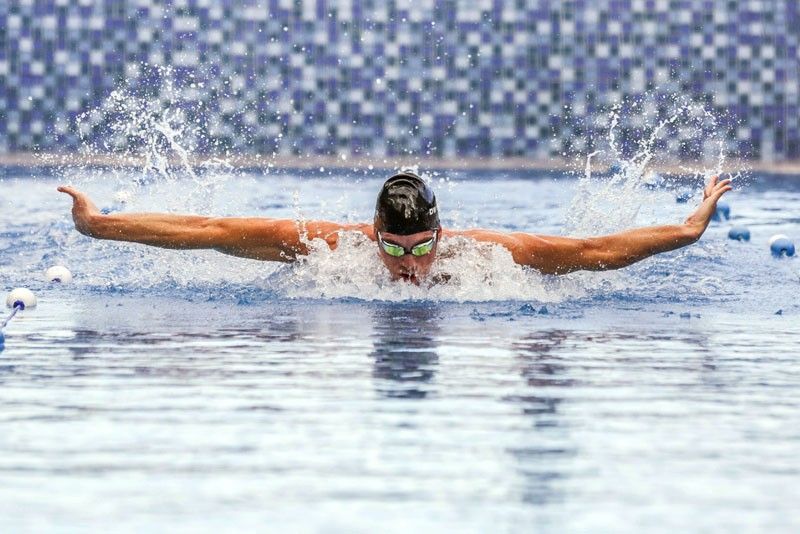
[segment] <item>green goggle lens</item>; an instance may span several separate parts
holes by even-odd
[[[395,257],[399,257],[404,256],[405,252],[404,248],[398,245],[387,243],[382,241],[381,244],[385,252],[389,255]]]
[[[414,256],[418,257],[427,255],[432,251],[437,237],[435,237],[423,243],[418,244],[411,248],[410,253]],[[384,251],[389,255],[393,257],[401,257],[407,252],[405,248],[399,245],[389,243],[380,238],[380,243]]]
[[[412,247],[411,251],[414,256],[422,256],[426,255],[432,251],[435,242],[433,238],[431,240],[424,243],[419,244]]]

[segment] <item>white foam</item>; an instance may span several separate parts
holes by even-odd
[[[576,277],[546,277],[535,271],[517,265],[507,250],[499,245],[491,245],[460,237],[443,239],[440,243],[437,260],[429,278],[418,286],[410,283],[391,281],[387,268],[381,263],[376,245],[361,233],[343,233],[337,250],[330,250],[322,240],[313,240],[311,253],[271,280],[280,292],[291,298],[352,298],[397,301],[407,300],[468,301],[514,300],[552,302],[586,293]],[[441,280],[449,277],[447,282],[434,284],[431,280]]]
[[[641,216],[643,211],[666,207],[675,201],[661,191],[653,191],[654,186],[668,182],[661,177],[654,178],[652,167],[658,163],[659,145],[670,130],[678,130],[681,137],[688,140],[717,135],[716,153],[705,155],[706,160],[712,163],[711,168],[700,164],[698,169],[685,164],[682,170],[683,174],[706,180],[712,176],[720,174],[725,160],[724,136],[716,132],[718,119],[700,104],[680,101],[677,97],[670,105],[672,109],[668,114],[656,115],[647,101],[625,108],[621,103],[612,110],[608,135],[609,150],[598,150],[587,156],[584,173],[580,176],[577,190],[566,215],[566,231],[575,235],[596,235],[614,232],[646,224],[675,222],[682,219],[685,213],[678,216],[677,212],[653,213],[658,219],[651,218],[643,221]],[[644,124],[634,152],[626,157],[617,136],[624,122],[626,126]],[[609,177],[600,178],[592,175],[592,161],[602,157],[616,169]],[[683,211],[693,209],[693,206],[683,206]],[[672,220],[664,220],[668,216],[676,217]]]

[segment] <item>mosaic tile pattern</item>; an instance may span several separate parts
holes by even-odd
[[[635,101],[644,94],[652,109],[678,94],[726,115],[720,126],[727,152],[766,161],[800,158],[800,8],[795,0],[262,0],[175,0],[166,3],[153,0],[7,0],[0,2],[0,151],[69,150],[81,144],[74,122],[81,112],[98,108],[116,86],[151,93],[169,103],[147,65],[172,65],[178,85],[178,103],[202,117],[201,149],[284,154],[324,154],[546,157],[589,152],[606,137],[609,108],[622,98]],[[674,156],[689,157],[714,151],[706,137],[675,129],[668,133],[661,147]],[[635,116],[621,133],[632,143],[643,131]],[[104,135],[102,129],[88,128],[88,137]]]

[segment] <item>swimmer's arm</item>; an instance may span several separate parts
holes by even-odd
[[[705,231],[716,208],[717,201],[723,194],[731,189],[729,179],[718,182],[715,176],[705,189],[703,201],[698,208],[683,224],[646,227],[604,236],[585,238],[574,238],[516,233],[507,234],[482,230],[470,230],[459,233],[478,240],[500,244],[509,250],[516,263],[532,267],[546,274],[563,274],[580,270],[610,270],[625,267],[656,254],[669,251],[689,245],[697,241]]]
[[[151,213],[118,213],[103,215],[86,195],[70,187],[60,187],[59,191],[69,194],[73,199],[72,213],[76,228],[81,233],[95,238],[139,243],[163,248],[178,249],[211,249],[231,255],[268,261],[279,261],[288,262],[308,253],[308,248],[304,241],[321,237],[333,249],[338,245],[338,232],[352,230],[361,231],[369,235],[370,225],[346,225],[322,221],[311,221],[304,223],[302,230],[296,221],[264,218],[227,218]]]

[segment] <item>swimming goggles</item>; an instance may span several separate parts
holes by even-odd
[[[401,257],[406,254],[411,254],[416,257],[424,256],[430,253],[433,249],[435,245],[437,237],[437,231],[433,231],[433,236],[430,240],[420,243],[408,249],[400,245],[387,242],[383,240],[380,232],[378,232],[378,239],[381,246],[387,254],[393,257]]]

